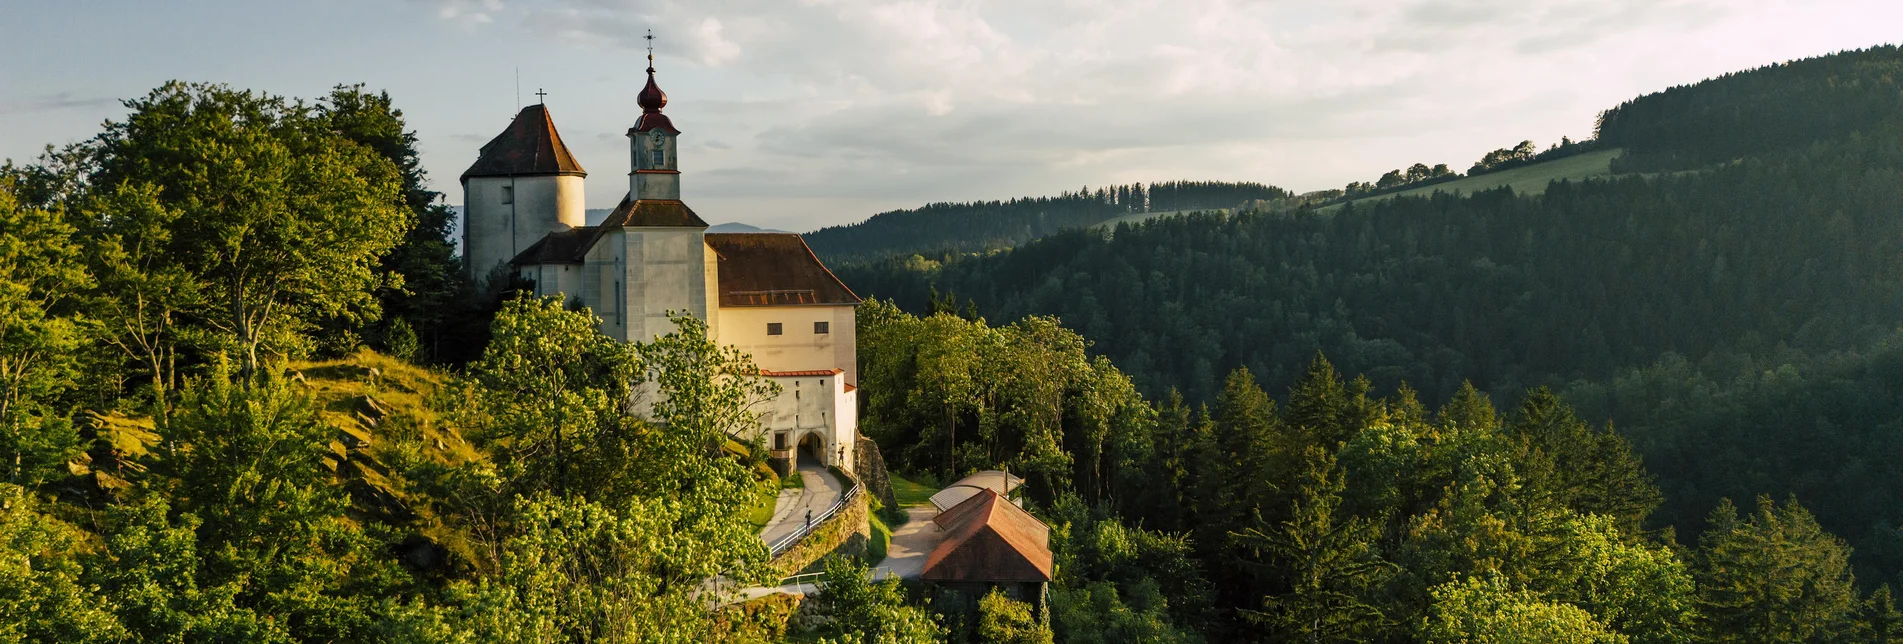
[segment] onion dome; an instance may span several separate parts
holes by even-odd
[[[637,97],[637,104],[643,108],[644,113],[659,113],[667,102],[667,96],[658,86],[654,77],[655,71],[651,66],[646,71],[648,75],[646,85]]]
[[[643,113],[629,134],[646,132],[658,128],[663,128],[670,133],[678,134],[679,130],[672,125],[670,120],[660,112],[667,102],[667,96],[658,86],[654,77],[655,71],[650,57],[650,65],[646,70],[648,76],[646,85],[637,96],[637,104],[643,109]]]

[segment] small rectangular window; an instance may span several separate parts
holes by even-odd
[[[829,322],[825,321],[814,322],[814,334],[829,334]]]
[[[501,204],[513,204],[513,186],[503,186],[501,189]]]
[[[660,168],[664,166],[665,152],[661,149],[655,149],[651,151],[651,167],[656,168]]]
[[[782,323],[767,323],[767,334],[773,336],[782,335]]]
[[[776,432],[774,435],[774,450],[786,450],[786,432]]]

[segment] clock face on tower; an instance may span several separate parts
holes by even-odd
[[[660,148],[665,144],[666,138],[665,132],[661,129],[658,128],[650,131],[651,145],[656,148]]]

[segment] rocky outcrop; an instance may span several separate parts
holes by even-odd
[[[897,509],[896,498],[880,451],[876,443],[863,435],[857,435],[855,446],[855,465],[854,470],[858,477],[867,487],[867,491],[879,499],[883,507],[889,509]]]

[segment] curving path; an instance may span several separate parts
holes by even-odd
[[[928,554],[944,539],[944,534],[932,520],[937,513],[934,507],[928,504],[904,508],[909,520],[904,524],[895,529],[885,559],[873,569],[875,575],[890,575],[905,579],[916,579],[922,574]]]
[[[814,458],[801,458],[796,473],[802,477],[805,486],[801,489],[787,489],[781,490],[773,513],[762,530],[761,537],[764,542],[770,545],[779,539],[796,532],[804,527],[808,511],[816,519],[834,504],[845,491],[844,485]]]

